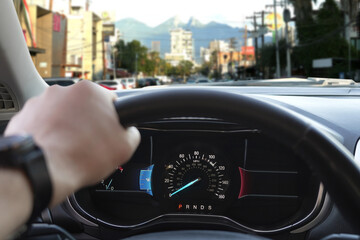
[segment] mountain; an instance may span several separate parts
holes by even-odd
[[[171,29],[173,29],[179,27],[183,27],[185,24],[182,22],[181,21],[179,16],[176,16],[171,18],[159,25],[154,28],[153,27],[154,32],[161,34],[165,33],[169,33]]]
[[[144,35],[142,34],[151,34],[152,30],[152,28],[141,22],[135,19],[131,18],[125,18],[115,23],[115,27],[120,30],[122,34],[125,34],[125,38],[138,39]],[[126,36],[126,34],[129,34],[129,36]]]
[[[206,26],[203,24],[198,20],[193,17],[191,17],[188,22],[186,28],[191,28],[195,27],[200,28]]]
[[[126,41],[139,40],[142,44],[151,49],[151,41],[160,41],[161,52],[161,56],[164,57],[165,53],[170,53],[170,30],[179,27],[192,32],[194,41],[195,55],[195,60],[200,60],[200,48],[203,47],[208,48],[211,41],[216,40],[227,40],[231,38],[234,38],[238,40],[238,46],[242,46],[244,29],[242,28],[235,28],[228,25],[215,22],[209,22],[208,24],[204,24],[192,16],[187,23],[183,23],[178,16],[169,19],[156,27],[150,27],[143,23],[131,18],[123,19],[115,23],[116,28],[122,33]]]

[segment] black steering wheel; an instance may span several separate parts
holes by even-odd
[[[237,123],[247,122],[253,124],[264,132],[291,147],[319,178],[343,215],[355,227],[360,226],[360,169],[353,160],[353,155],[336,139],[328,133],[314,126],[307,120],[286,109],[248,95],[241,95],[220,90],[213,90],[201,88],[168,88],[155,90],[123,98],[115,102],[116,109],[120,118],[120,122],[125,126],[135,126],[139,123],[163,118],[176,117],[205,117],[221,119]]]

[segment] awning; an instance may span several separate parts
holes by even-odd
[[[39,54],[44,53],[47,51],[45,49],[32,47],[28,47],[29,51],[31,55],[35,55],[41,53]]]

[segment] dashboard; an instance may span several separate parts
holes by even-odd
[[[251,129],[234,124],[213,119],[172,119],[143,124],[139,127],[142,137],[141,144],[133,157],[126,165],[117,167],[113,174],[96,185],[82,190],[73,195],[69,201],[72,208],[83,217],[102,226],[123,229],[137,228],[169,218],[174,221],[200,223],[205,219],[212,219],[215,223],[220,221],[224,226],[228,224],[239,230],[263,233],[274,233],[288,229],[292,230],[304,225],[314,219],[325,199],[325,193],[320,183],[303,162],[296,156],[292,150],[277,141],[264,134],[258,129]]]
[[[273,239],[318,239],[332,233],[357,233],[341,216],[317,178],[293,150],[278,139],[268,135],[259,128],[248,122],[237,124],[220,119],[182,116],[160,119],[150,122],[142,122],[137,126],[141,134],[141,143],[135,154],[127,164],[117,167],[112,174],[95,185],[81,190],[69,197],[67,201],[59,207],[50,211],[53,221],[76,233],[101,239],[122,238],[140,233],[171,230],[200,229],[208,229],[250,233],[269,237]],[[305,90],[300,87],[300,92],[291,93],[275,90],[277,94],[250,93],[257,98],[262,99],[290,110],[312,121],[342,142],[353,153],[360,135],[360,125],[355,121],[360,115],[356,106],[359,97],[356,91],[350,96],[344,96],[350,92],[343,89],[315,90]],[[134,94],[140,94],[149,90],[120,92],[119,98]],[[256,89],[231,88],[223,90],[242,94],[241,90],[250,92]],[[270,89],[259,88],[258,90],[265,91]],[[80,224],[77,229],[73,229],[76,224]]]

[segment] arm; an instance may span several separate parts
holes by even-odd
[[[140,135],[136,128],[124,129],[120,124],[113,103],[114,97],[110,92],[87,81],[83,81],[75,85],[66,88],[55,86],[49,88],[40,96],[29,100],[21,111],[10,122],[4,135],[11,135],[25,133],[31,134],[38,145],[43,149],[53,186],[53,194],[50,207],[62,202],[67,196],[80,188],[97,182],[111,173],[116,167],[125,163],[131,156],[139,143]],[[0,192],[6,193],[7,197],[0,196],[0,240],[6,236],[26,221],[32,211],[32,194],[27,180],[20,171],[15,174],[9,170],[0,170]],[[16,183],[16,189],[8,187],[9,178]]]

